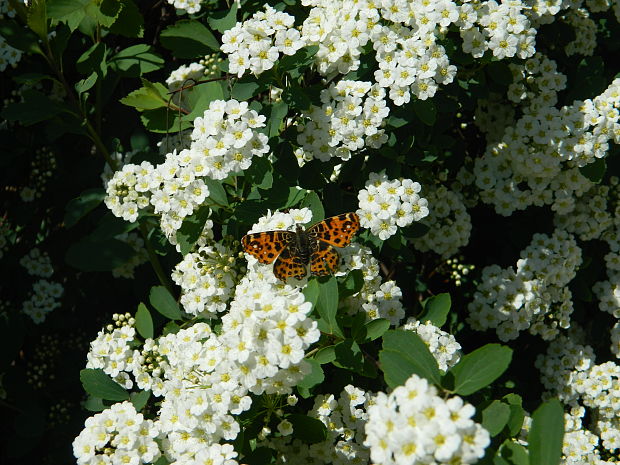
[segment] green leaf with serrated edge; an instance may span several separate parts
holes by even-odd
[[[530,462],[527,450],[525,447],[520,444],[516,443],[513,439],[506,439],[499,449],[499,452],[502,458],[506,460],[509,465],[530,465]]]
[[[331,345],[333,346],[328,346],[321,349],[315,354],[314,358],[318,363],[323,364],[329,363],[334,361],[336,357],[335,346]]]
[[[62,103],[52,100],[43,94],[35,90],[28,90],[21,93],[22,101],[8,104],[0,113],[3,118],[12,121],[19,121],[22,125],[27,126],[50,119],[59,114],[70,110]]]
[[[543,403],[533,414],[531,426],[528,436],[530,463],[535,464],[555,465],[559,464],[562,456],[562,449],[564,433],[564,411],[561,403],[555,398]]]
[[[512,349],[498,344],[488,344],[462,357],[458,364],[451,368],[448,373],[452,374],[454,381],[454,386],[453,391],[460,395],[469,395],[490,384],[503,374],[510,364],[512,356]]]
[[[107,48],[105,43],[99,43],[95,44],[85,51],[78,59],[76,63],[76,67],[79,72],[85,75],[88,75],[94,71],[101,76],[105,76],[107,72],[107,64],[106,60]]]
[[[31,53],[43,54],[38,42],[39,40],[36,34],[14,21],[10,20],[0,20],[0,34],[10,46],[24,52]]]
[[[65,256],[66,263],[75,268],[82,271],[92,272],[99,271],[110,271],[126,263],[135,256],[136,252],[129,244],[117,239],[111,239],[100,241],[95,241],[88,237],[80,241],[71,245],[67,250]]]
[[[116,35],[132,38],[142,38],[144,30],[144,20],[137,5],[131,0],[117,0],[123,5],[122,12],[110,28],[110,32]]]
[[[160,35],[160,40],[163,46],[172,51],[177,58],[193,58],[202,57],[215,51],[219,51],[219,43],[210,31],[200,21],[183,19],[172,25],[167,27]]]
[[[433,126],[436,120],[437,112],[435,105],[431,99],[426,100],[417,100],[412,103],[413,110],[416,115],[425,125],[429,126]]]
[[[380,318],[367,322],[365,326],[366,330],[366,337],[364,342],[369,342],[378,339],[386,333],[390,326],[389,320]]]
[[[65,207],[64,226],[69,229],[73,226],[91,211],[101,204],[106,194],[104,189],[100,188],[93,188],[83,191],[78,197],[71,200]]]
[[[93,71],[90,76],[85,79],[81,80],[75,84],[75,89],[78,94],[81,94],[91,89],[97,81],[98,77],[97,73]]]
[[[235,2],[232,7],[227,9],[210,13],[207,21],[210,27],[218,32],[223,33],[228,30],[232,28],[237,23],[236,16],[237,10],[239,5]]]
[[[30,29],[37,34],[37,35],[43,42],[47,42],[48,38],[48,30],[46,6],[45,0],[31,0],[29,3],[27,13],[27,24]]]
[[[140,111],[147,110],[151,110],[168,106],[167,90],[161,83],[151,83],[143,79],[144,86],[132,92],[119,101],[125,105],[134,107]],[[174,116],[174,111],[170,113]]]
[[[129,394],[126,390],[100,369],[84,369],[80,371],[80,379],[85,391],[91,395],[106,400],[117,401],[121,401],[129,399]]]
[[[298,439],[307,444],[319,443],[325,440],[327,436],[327,431],[325,425],[319,420],[305,415],[297,414],[293,414],[286,417],[286,419],[292,423],[293,427],[292,437]]]
[[[312,213],[312,223],[315,223],[321,221],[325,218],[325,214],[323,206],[318,196],[315,192],[309,192],[304,198],[299,208],[309,208]]]
[[[312,371],[305,376],[298,384],[297,386],[309,389],[323,382],[325,378],[324,372],[319,363],[319,362],[313,359],[307,359],[306,361],[310,364]]]
[[[121,13],[123,7],[123,3],[116,0],[102,0],[99,6],[97,14],[97,20],[100,24],[106,28],[110,28],[114,24]]]
[[[424,305],[424,310],[418,319],[419,321],[423,322],[430,321],[434,326],[441,327],[446,322],[448,313],[449,313],[451,306],[451,299],[449,293],[443,293],[432,297],[427,300]]]
[[[209,198],[219,205],[224,206],[229,206],[228,197],[224,188],[221,181],[214,180],[210,178],[206,177],[203,180],[207,186],[209,190]]]
[[[164,61],[162,57],[155,53],[153,48],[146,44],[137,44],[124,49],[119,52],[108,60],[110,67],[120,74],[127,76],[136,77],[158,70],[164,66]]]
[[[482,426],[489,432],[492,437],[500,433],[506,424],[510,416],[510,407],[505,403],[498,400],[495,400],[482,411]]]
[[[312,305],[312,309],[316,306],[320,292],[318,280],[314,279],[308,282],[308,283],[302,291],[306,302],[310,302]]]
[[[150,389],[145,391],[141,391],[137,393],[131,393],[130,400],[134,406],[137,412],[140,412],[146,405],[149,399],[151,394]]]
[[[144,339],[153,338],[153,323],[151,315],[147,307],[142,303],[140,303],[136,312],[135,318],[136,322],[135,325],[138,332]]]
[[[316,280],[319,284],[319,294],[316,305],[317,311],[326,325],[327,333],[342,337],[343,335],[341,330],[338,325],[336,318],[338,307],[338,285],[335,277],[331,276],[325,280]]]
[[[162,286],[156,286],[151,288],[149,296],[149,301],[156,310],[163,315],[172,320],[178,320],[182,318],[182,315],[178,304],[168,290]]]
[[[47,0],[47,14],[52,18],[56,20],[65,22],[73,33],[77,28],[86,15],[86,5],[92,2],[90,0]]]
[[[363,286],[364,282],[363,273],[361,270],[351,270],[347,275],[343,282],[339,286],[340,298],[345,298],[355,294],[360,291]]]
[[[514,437],[521,431],[525,417],[525,412],[522,406],[522,401],[521,396],[512,393],[503,397],[504,401],[508,403],[510,410],[510,416],[508,420],[507,425],[508,431],[510,436]]]
[[[89,396],[85,402],[84,403],[84,408],[89,411],[94,412],[100,412],[106,409],[107,408],[105,404],[103,403],[103,399],[99,398],[100,397]]]
[[[380,365],[383,372],[385,380],[389,387],[394,388],[403,384],[414,373],[438,385],[440,381],[440,372],[436,361],[430,352],[427,346],[418,335],[408,331],[398,330],[390,330],[383,335],[383,348],[379,354]]]

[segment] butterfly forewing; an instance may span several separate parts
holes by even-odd
[[[260,263],[269,264],[275,260],[290,243],[294,242],[295,238],[295,233],[290,231],[278,230],[249,234],[245,235],[241,240],[244,251],[257,258]]]
[[[360,227],[359,216],[355,213],[351,212],[327,218],[308,229],[308,233],[311,237],[315,237],[320,240],[336,247],[343,247],[348,246]]]

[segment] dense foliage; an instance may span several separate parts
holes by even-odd
[[[619,0],[291,0],[275,1],[171,0],[156,2],[129,0],[0,0],[0,64],[3,103],[0,127],[0,274],[1,463],[158,464],[462,464],[620,464],[620,177]]]

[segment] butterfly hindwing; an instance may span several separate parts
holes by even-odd
[[[355,213],[352,212],[330,217],[314,225],[307,230],[310,236],[337,247],[344,247],[350,244],[351,240],[360,228],[359,216]]]
[[[241,241],[245,252],[257,258],[260,263],[269,264],[273,262],[282,252],[286,248],[288,244],[295,240],[295,233],[290,231],[278,230],[249,234],[245,235]]]
[[[314,275],[320,276],[332,274],[337,271],[340,259],[339,255],[335,249],[335,248],[325,242],[319,241],[318,248],[315,252],[313,252],[310,258],[310,264],[311,273]]]
[[[307,274],[306,265],[300,257],[291,253],[290,248],[285,248],[283,252],[278,257],[274,265],[273,270],[274,275],[279,279],[283,281],[290,277],[293,277],[297,279],[302,279]]]

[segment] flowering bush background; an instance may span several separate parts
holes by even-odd
[[[610,0],[270,1],[175,0],[157,3],[127,0],[0,0],[1,143],[0,258],[0,390],[2,463],[157,464],[545,464],[615,464],[620,462],[620,164],[619,2]],[[334,275],[279,282],[269,266],[244,253],[239,240],[246,234],[307,226],[347,211],[358,214],[362,230],[348,247],[339,250],[341,260]]]

